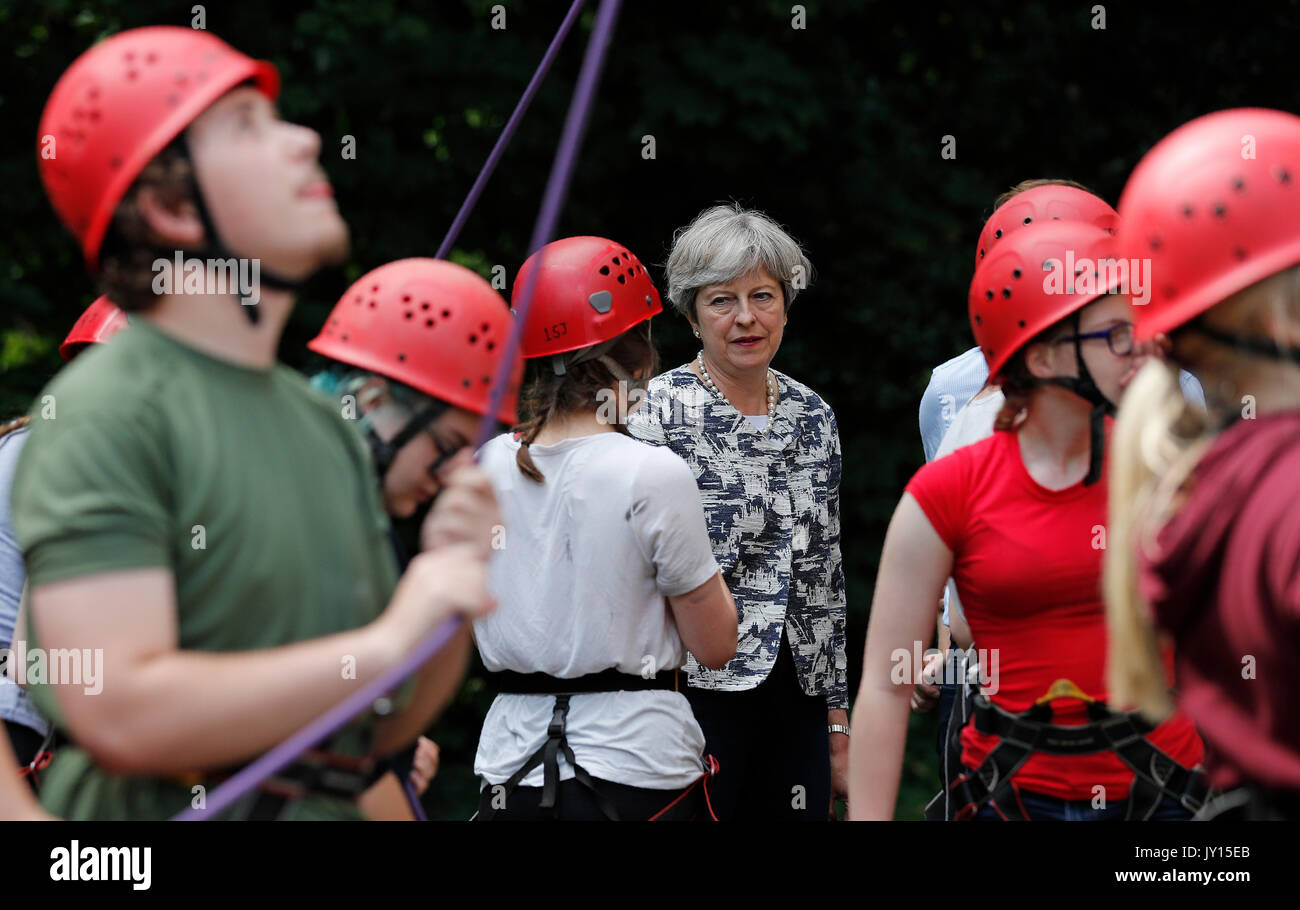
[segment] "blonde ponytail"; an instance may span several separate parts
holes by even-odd
[[[1168,715],[1172,710],[1157,633],[1151,620],[1150,609],[1138,592],[1138,567],[1141,554],[1153,552],[1157,532],[1177,510],[1178,498],[1213,435],[1206,412],[1186,401],[1181,389],[1177,367],[1153,358],[1139,372],[1125,393],[1111,437],[1109,473],[1109,536],[1103,576],[1109,639],[1107,668],[1109,697],[1116,706],[1136,706],[1154,721]]]

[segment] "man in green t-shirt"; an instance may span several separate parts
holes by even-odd
[[[28,572],[27,661],[16,668],[37,702],[73,740],[44,775],[43,802],[55,814],[78,818],[166,818],[198,802],[223,773],[251,760],[393,665],[453,613],[472,617],[491,607],[483,579],[491,527],[500,521],[487,479],[467,466],[449,480],[455,511],[435,507],[428,522],[449,545],[416,556],[399,583],[383,514],[362,438],[346,419],[274,357],[298,284],[347,252],[348,235],[318,161],[320,137],[278,118],[278,74],[201,30],[157,26],[123,32],[84,52],[57,83],[42,115],[40,168],[47,193],[110,297],[133,316],[132,330],[79,358],[46,387],[34,407],[29,439],[12,490],[13,517]],[[454,694],[466,662],[467,635],[463,634],[378,712],[367,712],[326,744],[336,763],[395,751],[414,740]],[[251,795],[231,810],[233,818],[267,809],[284,818],[359,818],[354,804],[309,782],[310,795],[286,801]]]

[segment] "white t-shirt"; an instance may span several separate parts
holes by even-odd
[[[757,430],[761,432],[767,429],[770,417],[766,413],[761,415],[744,415],[746,420]]]
[[[478,648],[487,669],[540,672],[565,679],[613,668],[634,676],[682,666],[686,654],[665,598],[694,590],[718,572],[694,476],[679,455],[612,431],[529,448],[546,482],[539,484],[525,477],[515,463],[519,444],[505,433],[482,447],[480,466],[491,478],[506,528],[504,546],[490,559],[488,587],[500,606],[473,625]],[[573,695],[565,732],[579,764],[593,776],[629,786],[666,790],[686,787],[703,772],[704,737],[685,697],[677,691],[654,690]],[[547,695],[497,695],[484,721],[474,771],[490,785],[505,782],[544,742],[556,699]],[[541,787],[544,773],[539,765],[520,784]],[[573,769],[560,757],[560,779],[573,778]]]
[[[1000,390],[995,390],[983,398],[973,398],[957,412],[942,439],[935,458],[943,457],[964,446],[978,442],[992,435],[997,417],[1006,398]],[[942,622],[946,625],[950,625],[950,610],[964,619],[955,583],[949,578],[946,588]]]

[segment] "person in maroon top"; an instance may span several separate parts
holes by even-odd
[[[1300,270],[1300,117],[1274,110],[1240,109],[1218,112],[1187,123],[1155,146],[1134,170],[1121,199],[1118,240],[1122,256],[1149,258],[1154,292],[1149,305],[1134,308],[1138,338],[1166,338],[1167,362],[1149,362],[1134,380],[1116,422],[1106,591],[1111,628],[1110,687],[1159,717],[1171,707],[1153,656],[1162,639],[1172,639],[1176,649],[1177,704],[1202,730],[1211,783],[1229,793],[1206,809],[1209,817],[1226,808],[1236,818],[1300,818],[1300,701],[1291,662],[1300,648]],[[1174,365],[1196,372],[1206,390],[1207,412],[1190,411],[1175,398]]]
[[[947,576],[956,584],[980,656],[982,693],[974,699],[974,720],[961,730],[961,775],[938,803],[937,817],[1090,820],[1134,818],[1188,819],[1192,812],[1177,799],[1191,789],[1203,748],[1189,721],[1179,715],[1153,728],[1109,709],[1104,681],[1105,617],[1100,583],[1106,531],[1105,443],[1108,416],[1136,359],[1128,298],[1116,272],[1093,267],[1110,257],[1114,239],[1107,230],[1086,223],[1048,220],[1002,236],[980,263],[970,289],[970,312],[974,334],[1007,400],[992,437],[927,464],[910,481],[888,528],[873,602],[855,723],[864,733],[851,744],[850,813],[860,819],[890,819],[894,811],[911,695],[932,610]],[[1128,746],[1103,734],[1103,722],[1137,735]],[[1013,726],[1034,746],[1017,752],[1007,736]],[[1141,767],[1159,766],[1160,781],[1134,774]]]

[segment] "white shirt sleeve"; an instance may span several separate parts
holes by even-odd
[[[685,462],[668,448],[655,448],[649,450],[636,467],[633,480],[629,519],[641,552],[654,567],[657,587],[665,596],[677,596],[698,588],[720,570],[714,556],[703,509],[693,474]]]

